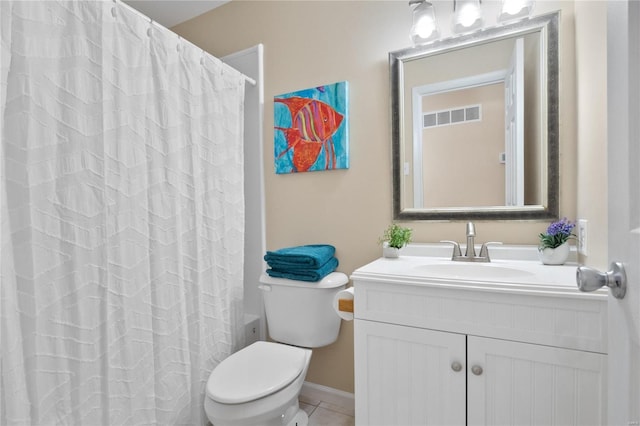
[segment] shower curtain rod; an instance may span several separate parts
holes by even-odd
[[[200,49],[203,55],[206,55],[215,60],[220,62],[224,65],[232,69],[242,75],[246,82],[252,86],[256,86],[257,83],[256,80],[244,74],[232,67],[213,55],[205,51],[199,47],[175,33],[161,24],[160,24],[142,13],[136,9],[120,0],[113,0],[113,3],[125,8],[129,11],[135,14],[144,20],[148,20],[150,24],[164,31],[166,31],[177,37],[178,39],[183,41],[197,49]]]

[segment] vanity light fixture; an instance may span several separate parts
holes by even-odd
[[[517,19],[522,18],[529,16],[533,8],[534,4],[534,0],[503,0],[502,3],[501,12],[497,20],[501,22],[506,22]]]
[[[410,32],[410,37],[414,46],[423,45],[438,39],[440,35],[435,15],[435,8],[431,1],[423,0],[409,0],[409,5],[412,9],[412,26]],[[452,29],[454,33],[463,34],[469,33],[482,28],[484,23],[481,8],[482,0],[453,0]],[[532,12],[535,0],[502,0],[501,10],[497,21],[503,23],[529,17]]]
[[[480,8],[481,0],[453,0],[453,8],[454,12],[453,17],[453,31],[457,33],[465,33],[473,31],[482,27],[483,23],[482,13]]]
[[[415,6],[412,12],[412,26],[410,32],[411,41],[415,45],[425,44],[438,38],[439,34],[438,28],[436,22],[433,4],[425,0],[409,0],[409,6]]]

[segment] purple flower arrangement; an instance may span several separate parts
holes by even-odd
[[[575,236],[572,232],[575,226],[575,222],[570,222],[566,217],[559,221],[553,222],[548,226],[546,233],[539,233],[540,243],[539,250],[543,250],[546,248],[556,248],[568,241],[570,238],[574,238]]]

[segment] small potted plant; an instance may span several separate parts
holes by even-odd
[[[539,233],[540,244],[538,249],[539,253],[539,257],[543,264],[554,265],[560,265],[565,263],[569,255],[569,239],[576,238],[572,232],[575,226],[575,222],[568,221],[566,217],[564,219],[551,223],[548,227],[545,233]]]
[[[399,256],[399,250],[411,241],[412,229],[400,226],[393,222],[384,232],[379,241],[383,246],[383,257],[396,258]]]

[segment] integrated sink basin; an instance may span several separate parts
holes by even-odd
[[[475,263],[451,262],[449,263],[439,263],[418,265],[414,267],[426,275],[434,278],[455,279],[468,279],[472,280],[477,279],[484,280],[489,279],[504,280],[502,279],[530,278],[535,277],[534,273],[523,269],[496,265],[489,263]]]

